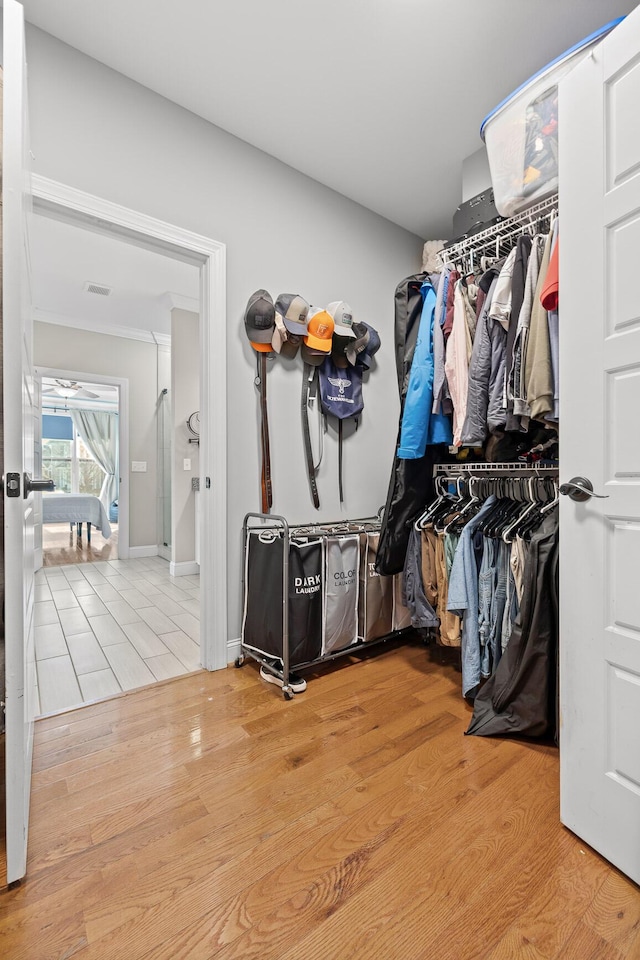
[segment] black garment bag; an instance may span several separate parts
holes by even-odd
[[[547,515],[531,538],[524,574],[524,586],[521,610],[514,624],[510,639],[495,672],[484,684],[475,698],[473,716],[466,734],[485,736],[510,734],[531,737],[549,736],[557,738],[557,656],[558,634],[558,511],[556,507]]]
[[[433,499],[433,464],[437,461],[433,452],[439,448],[427,447],[425,455],[417,460],[394,459],[382,523],[376,563],[376,571],[382,575],[393,575],[403,570],[412,521],[423,511],[424,505]],[[405,278],[395,290],[395,345],[398,385],[402,409],[408,387],[412,360],[414,354],[423,307],[421,287],[428,276],[425,272]],[[399,430],[396,450],[399,442]]]

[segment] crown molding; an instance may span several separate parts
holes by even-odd
[[[198,314],[200,311],[199,299],[182,295],[168,290],[162,297],[162,302],[170,312],[173,309],[180,309]]]
[[[158,332],[86,319],[79,319],[33,307],[32,312],[33,321],[59,325],[82,330],[89,332],[158,344],[171,346],[171,335],[163,334]]]

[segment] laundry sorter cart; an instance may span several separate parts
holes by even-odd
[[[249,656],[283,681],[283,697],[291,700],[294,694],[289,682],[290,674],[355,652],[378,642],[394,639],[412,630],[410,614],[403,603],[401,577],[380,577],[374,569],[380,528],[378,519],[291,527],[283,516],[248,513],[243,522],[243,607],[241,652],[234,664],[239,668]]]

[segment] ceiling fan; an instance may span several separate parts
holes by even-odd
[[[58,396],[67,399],[97,399],[100,395],[88,390],[81,384],[76,381],[68,381],[56,379],[55,382],[56,385],[42,391],[43,396]]]

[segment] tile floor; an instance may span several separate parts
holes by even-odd
[[[170,577],[168,562],[158,557],[43,567],[36,575],[35,600],[35,650],[40,715],[47,714],[200,669],[199,622],[199,576]]]

